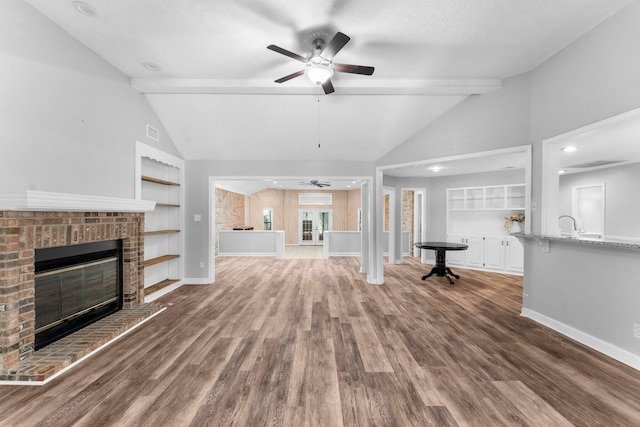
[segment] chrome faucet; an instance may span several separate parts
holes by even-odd
[[[563,218],[568,218],[572,220],[573,224],[573,230],[578,234],[579,234],[584,231],[583,230],[578,228],[577,225],[575,218],[569,215],[561,215],[560,217],[559,215],[559,220]]]

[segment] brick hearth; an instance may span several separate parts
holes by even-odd
[[[143,268],[144,250],[144,212],[50,212],[28,211],[0,211],[0,375],[8,373],[21,362],[28,361],[34,354],[35,326],[35,249],[64,246],[112,240],[122,240],[123,254],[123,304],[125,309],[142,305],[144,298],[144,272]]]

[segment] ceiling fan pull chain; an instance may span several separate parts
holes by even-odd
[[[317,107],[318,111],[317,113],[318,129],[317,133],[318,141],[318,149],[322,148],[321,147],[320,138],[321,120],[320,113],[320,99],[319,95],[320,87],[318,84],[317,89]]]

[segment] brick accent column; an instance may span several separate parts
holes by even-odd
[[[111,240],[122,240],[123,250],[123,304],[126,309],[143,303],[144,299],[144,213],[80,212],[30,212],[0,211],[0,371],[5,371],[33,354],[35,337],[35,249],[63,246]]]

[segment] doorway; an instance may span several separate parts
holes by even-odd
[[[298,244],[302,246],[304,245],[313,246],[322,246],[324,241],[324,232],[332,229],[332,209],[299,209],[298,238]]]

